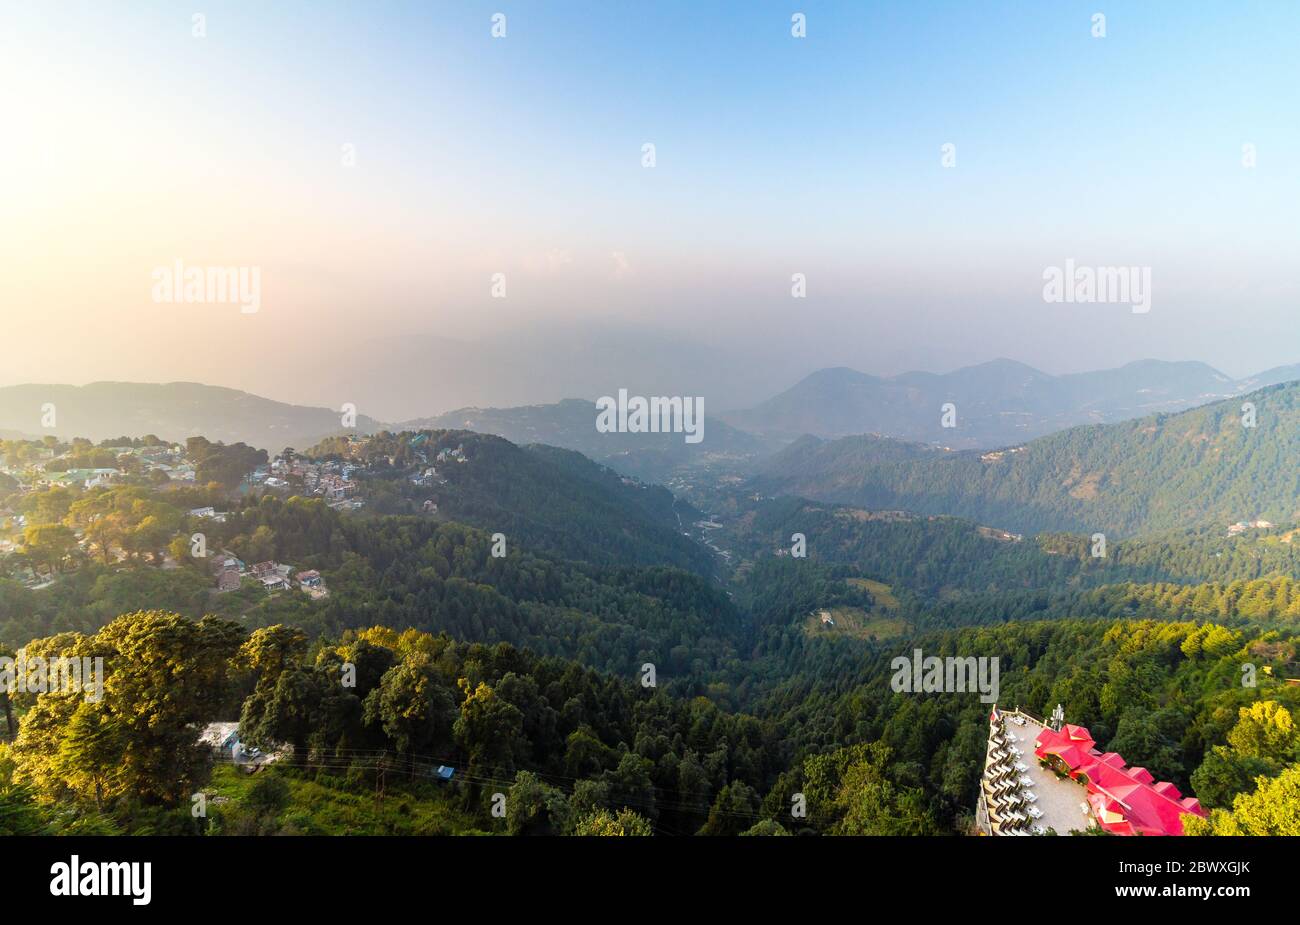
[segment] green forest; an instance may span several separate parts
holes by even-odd
[[[877,510],[716,486],[686,502],[570,453],[457,431],[327,441],[293,458],[354,464],[364,506],[352,511],[290,491],[249,490],[241,471],[266,463],[245,448],[190,441],[211,480],[183,486],[141,476],[108,487],[9,490],[4,509],[24,521],[0,579],[0,657],[104,659],[104,697],[92,702],[76,691],[6,692],[0,762],[0,832],[20,833],[730,835],[970,835],[990,707],[963,693],[899,694],[890,689],[890,661],[902,652],[995,656],[1001,663],[1000,703],[1046,716],[1058,703],[1098,741],[1197,797],[1211,814],[1188,834],[1300,834],[1300,801],[1286,798],[1300,778],[1300,742],[1292,718],[1300,707],[1300,600],[1289,522],[1232,536],[1212,524],[1116,539],[1097,557],[1092,536],[1058,531],[1022,537],[956,517]],[[213,560],[226,557],[320,572],[330,589],[323,598],[246,584],[225,594],[214,590]],[[236,722],[242,745],[276,757],[251,773],[198,740],[202,728]],[[838,614],[855,632],[818,628],[819,612]],[[721,523],[704,546],[693,525],[707,516]],[[192,553],[199,532],[208,555]]]
[[[801,440],[762,464],[755,486],[766,493],[792,495],[871,508],[951,515],[1025,534],[1060,531],[1128,537],[1247,520],[1293,522],[1300,518],[1300,474],[1293,462],[1300,454],[1300,383],[1291,382],[1176,414],[1162,414],[1120,423],[1076,427],[997,452],[950,451],[868,435],[829,441]]]

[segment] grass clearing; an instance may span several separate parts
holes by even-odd
[[[373,780],[310,772],[270,766],[250,776],[230,765],[218,765],[207,789],[211,811],[229,815],[250,812],[247,797],[260,776],[276,774],[290,786],[290,803],[276,815],[282,831],[312,835],[431,835],[484,834],[468,821],[453,790],[448,785],[404,781],[398,773],[388,772],[383,800],[375,799]]]
[[[838,606],[818,609],[807,617],[804,624],[805,632],[809,637],[831,637],[836,636],[867,640],[874,639],[880,641],[906,636],[911,630],[910,624],[896,615],[900,606],[889,585],[874,580],[853,578],[847,581],[854,586],[868,591],[875,602],[870,611],[857,607]],[[823,618],[823,614],[828,615],[832,623],[827,623]]]

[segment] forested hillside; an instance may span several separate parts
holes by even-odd
[[[457,431],[336,439],[273,466],[286,479],[305,480],[304,459],[337,460],[312,474],[359,485],[357,500],[331,501],[253,486],[233,469],[268,466],[259,453],[195,440],[188,451],[219,481],[187,488],[129,471],[120,486],[11,488],[4,501],[25,526],[0,588],[0,647],[32,657],[99,655],[109,662],[105,699],[92,705],[60,692],[14,694],[3,706],[13,744],[0,747],[0,832],[671,834],[940,834],[969,832],[989,708],[971,693],[895,693],[890,662],[908,652],[999,659],[999,702],[1046,715],[1057,702],[1105,746],[1198,796],[1213,810],[1204,831],[1294,831],[1294,807],[1277,812],[1273,795],[1290,787],[1300,755],[1291,716],[1300,706],[1300,589],[1290,523],[1229,534],[1219,525],[1113,541],[1099,558],[1087,534],[1019,536],[963,519],[760,496],[726,484],[709,493],[718,575],[646,562],[675,552],[713,565],[714,557],[675,526],[701,513],[571,452]],[[212,563],[225,557],[321,575],[328,595],[248,583],[217,593]],[[242,740],[277,757],[251,780],[196,744],[200,728],[239,719]],[[184,801],[198,787],[222,798],[203,822],[189,816]],[[891,445],[898,459],[951,458],[929,449]],[[91,463],[105,449],[76,443],[62,456]],[[455,783],[437,783],[437,766],[456,767]],[[806,555],[791,554],[792,534],[803,534]],[[25,448],[48,459],[63,446]],[[199,534],[211,555],[192,554]]]
[[[593,427],[598,414],[594,402],[576,399],[567,399],[554,404],[504,408],[464,408],[432,418],[410,421],[401,426],[410,430],[437,429],[467,430],[500,436],[518,445],[541,444],[577,451],[616,470],[649,481],[662,482],[679,470],[706,466],[718,459],[747,460],[776,450],[782,441],[768,441],[732,427],[710,413],[700,443],[687,443],[680,433],[601,433]]]
[[[443,807],[431,832],[474,829],[514,834],[600,834],[603,827],[628,827],[633,834],[743,831],[759,821],[759,796],[780,770],[773,729],[751,717],[726,715],[703,699],[685,700],[505,645],[465,644],[441,636],[377,627],[312,644],[302,630],[278,625],[245,634],[237,624],[213,618],[196,622],[156,610],[123,615],[91,636],[68,633],[30,644],[32,654],[78,656],[94,653],[107,659],[106,697],[87,706],[79,694],[45,693],[21,703],[23,724],[12,748],[0,750],[0,833],[76,832],[212,832],[216,834],[320,833],[340,823],[344,832],[373,831],[376,823],[411,832],[411,804],[420,799]],[[190,817],[191,795],[211,782],[211,756],[196,740],[196,723],[221,715],[239,719],[244,741],[292,749],[261,773],[258,785],[201,820]],[[365,789],[380,774],[392,777],[392,801],[407,807],[391,816],[381,800],[366,800],[346,823],[329,816],[337,798],[294,804],[309,783],[340,795]],[[455,784],[439,792],[417,782],[443,761],[459,768]],[[494,793],[509,794],[508,822],[490,814]],[[339,684],[343,665],[355,666],[355,685]],[[78,812],[50,812],[55,802]],[[214,783],[229,789],[229,774]]]
[[[892,693],[889,684],[891,657],[914,646],[938,655],[979,653],[1001,659],[1001,703],[1046,715],[1060,702],[1072,721],[1088,727],[1104,749],[1117,751],[1201,798],[1205,805],[1227,811],[1238,796],[1255,792],[1259,775],[1272,776],[1300,763],[1300,739],[1291,718],[1300,707],[1300,689],[1277,678],[1296,657],[1297,631],[1230,630],[1211,623],[1138,621],[1060,620],[923,634],[900,644],[879,646],[811,639],[793,630],[771,630],[764,648],[788,676],[755,709],[760,716],[773,717],[804,749],[832,749],[844,742],[869,741],[889,750],[894,778],[920,788],[945,819],[969,813],[987,737],[988,706],[964,694],[909,695]],[[1293,804],[1271,817],[1246,807],[1260,833],[1300,834],[1300,816]],[[1258,686],[1242,686],[1244,663],[1253,667]]]
[[[382,513],[415,513],[423,510],[426,500],[437,505],[437,515],[506,536],[508,541],[556,557],[600,564],[672,565],[706,575],[714,571],[709,551],[685,535],[680,523],[690,521],[691,508],[675,499],[667,489],[623,476],[574,452],[543,445],[517,446],[499,437],[462,431],[424,431],[382,434],[351,450],[346,440],[334,439],[311,449],[306,458],[347,458],[367,467],[363,482],[369,506]],[[445,451],[445,462],[436,460]]]
[[[47,693],[15,700],[22,724],[12,747],[0,746],[0,832],[211,832],[215,834],[496,831],[505,834],[790,834],[937,834],[967,829],[984,752],[988,707],[969,695],[896,695],[888,683],[891,656],[913,644],[933,653],[990,653],[1003,661],[1001,701],[1045,714],[1058,701],[1108,749],[1141,757],[1152,773],[1195,792],[1213,812],[1201,831],[1300,834],[1294,803],[1277,805],[1269,795],[1300,773],[1300,738],[1292,718],[1300,705],[1300,688],[1280,683],[1275,674],[1296,653],[1296,636],[1183,622],[1064,621],[948,631],[893,645],[827,643],[773,625],[755,657],[786,677],[744,714],[729,713],[700,697],[688,699],[519,650],[376,626],[313,642],[299,629],[278,625],[247,633],[238,624],[211,617],[199,622],[158,611],[125,614],[92,635],[67,633],[28,644],[31,654],[105,657],[108,666],[105,698],[90,705],[76,693]],[[281,760],[261,771],[252,787],[239,784],[196,743],[197,723],[238,714],[244,741],[283,749]],[[189,813],[190,795],[206,788],[226,795],[209,818]],[[460,769],[453,785],[427,784],[438,763]],[[1242,663],[1257,670],[1255,686],[1242,685]],[[506,799],[503,817],[491,812],[498,793]],[[806,815],[788,812],[802,796]]]
[[[1033,536],[1013,535],[959,518],[894,511],[873,511],[788,497],[756,502],[741,499],[727,510],[726,542],[747,557],[788,553],[794,533],[805,536],[809,560],[854,567],[864,574],[927,596],[949,596],[958,592],[986,592],[1090,586],[1128,582],[1226,582],[1281,576],[1300,577],[1300,543],[1293,542],[1294,523],[1229,535],[1221,526],[1119,539],[1107,544],[1102,556],[1095,555],[1092,536],[1049,532]]]
[[[1300,384],[1290,382],[1175,415],[1157,415],[1117,424],[1078,427],[996,453],[964,452],[944,453],[874,437],[851,437],[814,446],[805,441],[770,460],[753,485],[767,494],[790,494],[877,509],[897,509],[964,517],[995,527],[1026,534],[1047,531],[1102,532],[1115,537],[1256,519],[1287,522],[1300,520],[1300,471],[1293,463],[1300,455]]]
[[[51,588],[33,591],[0,579],[0,639],[16,646],[33,637],[66,630],[92,632],[118,612],[163,602],[194,619],[208,612],[240,618],[246,627],[289,621],[315,634],[380,623],[400,629],[411,627],[489,643],[503,641],[570,658],[627,676],[645,660],[657,661],[666,681],[695,662],[711,663],[730,658],[740,619],[724,594],[707,581],[688,572],[662,567],[604,567],[536,556],[522,543],[504,557],[493,557],[491,536],[472,528],[415,516],[347,517],[316,500],[264,498],[232,513],[225,523],[206,524],[208,542],[251,561],[274,560],[324,571],[332,592],[327,600],[313,601],[301,595],[268,595],[258,587],[213,598],[207,562],[186,558],[181,569],[116,571],[88,565]]]

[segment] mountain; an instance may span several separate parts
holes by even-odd
[[[612,382],[643,395],[699,395],[707,399],[703,442],[688,445],[680,434],[602,434],[595,430],[595,403],[571,398],[547,404],[478,406],[408,420],[397,428],[465,429],[499,435],[518,444],[541,443],[575,450],[624,474],[662,483],[686,470],[738,470],[806,433],[830,438],[868,433],[962,449],[1002,447],[1080,424],[1124,420],[1156,411],[1176,411],[1300,377],[1300,365],[1276,368],[1236,381],[1201,363],[1145,360],[1113,370],[1054,376],[1010,360],[998,360],[944,374],[913,372],[881,378],[843,367],[821,370],[750,410],[718,413],[711,389],[717,383],[687,376],[681,364],[652,377],[617,373],[628,346],[608,332],[599,333],[557,355],[569,366],[582,365],[581,349],[599,359],[599,373],[583,387]],[[102,439],[150,434],[177,441],[196,434],[227,443],[241,442],[276,453],[287,446],[302,449],[343,430],[340,410],[266,399],[245,391],[190,382],[151,383],[97,382],[82,386],[27,384],[0,388],[0,432]],[[426,377],[432,356],[459,356],[441,341],[437,350],[422,341],[432,352],[422,358],[393,348],[386,360],[406,378],[403,408],[441,407],[466,389],[447,390]],[[358,408],[374,410],[360,384],[354,389],[325,389],[350,395]],[[385,426],[377,417],[360,414],[354,430],[370,434]],[[956,427],[942,428],[941,407],[951,401],[956,407]],[[700,369],[717,365],[705,352],[693,352],[689,361]],[[54,405],[56,427],[43,428],[44,407]],[[454,379],[460,366],[433,363]],[[569,388],[564,377],[549,388]],[[599,392],[614,395],[613,385]]]
[[[537,444],[520,447],[500,437],[459,430],[425,430],[381,433],[347,455],[368,466],[362,485],[369,507],[381,513],[418,513],[429,499],[437,505],[438,516],[494,533],[504,533],[508,544],[557,558],[609,566],[672,566],[711,576],[713,569],[712,553],[684,532],[696,513],[665,488],[626,477],[573,451]],[[306,454],[319,457],[343,454],[344,441],[329,439]],[[437,472],[431,480],[422,478],[431,463]]]
[[[600,433],[595,426],[597,414],[595,403],[578,399],[567,399],[557,403],[507,408],[464,408],[435,417],[406,422],[399,426],[404,429],[461,429],[500,436],[516,444],[539,443],[577,451],[624,474],[651,481],[663,481],[676,469],[751,458],[774,451],[781,444],[732,428],[705,409],[703,439],[697,444],[688,444],[681,433]]]
[[[752,487],[767,494],[789,494],[868,507],[954,515],[1022,533],[1058,530],[1119,536],[1200,525],[1259,519],[1288,522],[1300,518],[1300,473],[1294,462],[1300,455],[1300,383],[1291,382],[1176,414],[1159,414],[1114,424],[1080,426],[997,452],[945,451],[874,436],[859,436],[830,441],[801,440],[764,463]],[[1257,427],[1242,426],[1244,400],[1257,406]]]
[[[1020,442],[1080,424],[1117,422],[1156,412],[1179,411],[1269,385],[1300,379],[1300,366],[1280,367],[1244,380],[1234,380],[1203,363],[1141,360],[1116,369],[1053,376],[1012,360],[1001,359],[943,374],[912,372],[881,378],[842,367],[814,372],[789,389],[751,409],[721,414],[729,424],[753,433],[789,439],[805,433],[825,437],[870,433],[964,449],[985,449]],[[942,407],[951,402],[956,409],[955,427],[943,427]]]
[[[241,442],[276,453],[286,447],[305,449],[326,437],[344,432],[341,411],[269,400],[240,390],[187,382],[159,383],[100,382],[82,386],[32,384],[0,388],[0,433],[31,437],[52,433],[64,439],[83,436],[95,441],[150,434],[178,442],[196,434],[227,444]],[[775,451],[784,442],[756,437],[726,425],[706,407],[702,442],[688,445],[683,434],[599,433],[595,427],[595,403],[570,398],[554,404],[499,408],[468,408],[390,426],[365,415],[357,415],[355,432],[373,433],[387,426],[391,429],[460,429],[501,436],[517,444],[543,443],[577,451],[625,474],[649,481],[662,482],[679,469],[746,460]],[[55,427],[42,427],[45,406],[54,405]]]
[[[1292,381],[1300,380],[1300,363],[1285,366],[1275,367],[1239,381],[1246,391],[1251,391],[1271,385]]]
[[[52,433],[62,438],[83,437],[96,441],[123,436],[153,435],[177,442],[200,434],[215,442],[240,442],[275,453],[286,447],[305,448],[327,435],[344,431],[340,411],[287,404],[233,389],[188,382],[157,383],[97,382],[82,386],[30,384],[0,388],[0,427],[37,435]],[[372,419],[359,414],[355,430],[371,433],[379,425]],[[42,427],[45,406],[53,405],[55,427]]]
[[[785,496],[749,502],[726,521],[721,539],[745,561],[759,561],[789,547],[789,537],[798,532],[807,536],[809,564],[852,567],[891,586],[895,594],[911,592],[932,602],[979,594],[1050,592],[1054,594],[1127,583],[1193,585],[1211,581],[1223,583],[1263,580],[1273,576],[1300,576],[1300,545],[1280,540],[1291,531],[1291,524],[1230,535],[1218,524],[1112,541],[1104,558],[1092,557],[1089,534],[1044,533],[1028,538],[953,517],[892,511],[873,511]]]

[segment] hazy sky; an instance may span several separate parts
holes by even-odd
[[[289,400],[334,405],[364,391],[381,419],[426,399],[359,385],[411,358],[390,346],[430,338],[508,340],[520,350],[594,327],[615,335],[586,398],[618,389],[608,372],[611,354],[676,368],[690,344],[713,374],[738,383],[722,404],[776,392],[805,371],[837,364],[885,374],[913,368],[944,370],[1005,355],[1056,373],[1108,366],[1143,357],[1204,360],[1235,376],[1299,361],[1297,251],[1300,240],[1300,3],[1278,2],[768,2],[202,3],[58,2],[4,4],[0,40],[0,383],[186,379],[235,386]],[[1151,312],[1136,315],[1125,305],[1044,303],[1043,270],[1065,262],[1151,267]],[[152,270],[185,265],[256,267],[261,275],[261,307],[154,302]],[[559,398],[545,366],[503,400]],[[456,372],[461,394],[479,394],[502,371],[472,368]],[[807,274],[807,299],[791,298],[791,273]],[[791,13],[807,14],[807,38],[791,37]],[[505,273],[506,299],[491,297],[492,274]],[[464,401],[431,393],[430,413]],[[1106,37],[1093,38],[1091,15],[1105,12]],[[506,37],[491,37],[495,12],[506,15]],[[1257,167],[1243,167],[1243,144],[1255,145]],[[956,166],[942,166],[942,145],[955,144]],[[643,144],[655,145],[656,166],[642,167]],[[193,35],[196,8],[205,16],[206,36]]]

